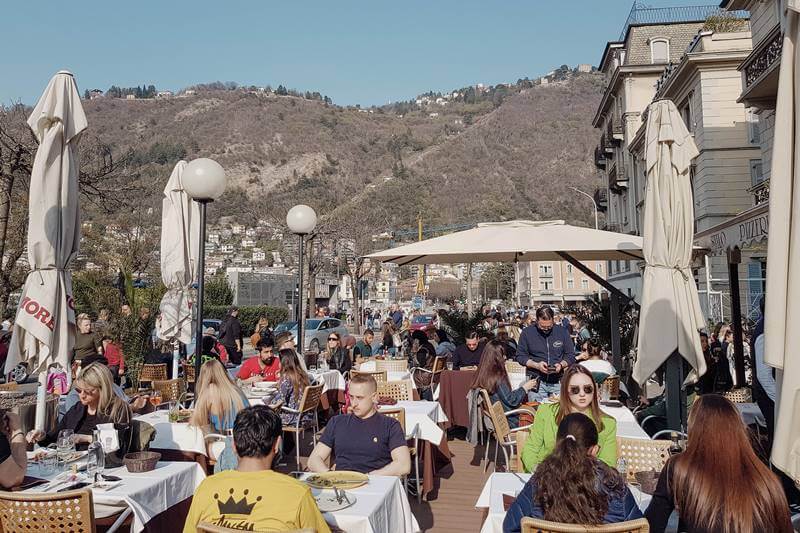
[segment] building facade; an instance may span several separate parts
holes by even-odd
[[[534,261],[532,262],[518,262],[515,266],[515,302],[522,306],[534,307],[544,304],[562,306],[585,301],[594,295],[598,295],[602,289],[600,285],[584,273],[566,261]],[[583,264],[602,278],[606,277],[607,261],[584,261]]]
[[[635,165],[629,149],[643,122],[643,113],[655,96],[657,83],[668,64],[679,62],[690,44],[704,25],[708,16],[719,11],[718,5],[675,8],[642,8],[635,3],[618,41],[607,42],[598,69],[606,75],[607,85],[592,124],[602,132],[595,153],[595,162],[604,179],[603,191],[597,191],[596,196],[606,207],[606,230],[637,235],[641,234],[639,213],[643,200],[630,185],[634,182]],[[623,292],[638,300],[641,292],[641,263],[637,261],[611,261],[608,266],[607,279]]]
[[[751,184],[761,178],[761,153],[759,145],[759,121],[753,110],[737,101],[742,85],[738,67],[752,50],[748,19],[731,19],[717,32],[710,30],[700,31],[690,44],[680,61],[666,68],[657,84],[654,99],[668,99],[674,102],[696,143],[699,153],[691,168],[696,234],[704,232],[752,206]],[[729,264],[726,257],[710,254],[695,271],[701,302],[707,318],[715,322],[731,317],[729,275]],[[633,180],[628,189],[633,193],[637,206],[634,215],[638,224],[641,220],[646,179],[646,125],[644,122],[631,142],[630,151],[634,167]],[[761,257],[746,254],[739,266],[741,278],[746,278],[750,262],[760,266]],[[753,307],[748,287],[740,287],[740,308]]]

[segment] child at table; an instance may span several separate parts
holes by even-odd
[[[572,413],[565,416],[558,427],[556,445],[552,453],[543,460],[507,512],[503,525],[503,533],[515,533],[521,530],[520,524],[523,517],[533,517],[561,523],[588,525],[616,523],[639,518],[643,516],[622,475],[598,459],[598,432],[594,422],[588,417],[580,413]]]

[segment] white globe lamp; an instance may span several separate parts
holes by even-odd
[[[182,175],[182,185],[189,196],[194,200],[200,202],[208,202],[216,200],[221,197],[225,190],[226,186],[226,179],[225,172],[222,166],[214,160],[207,158],[198,158],[187,164]]]
[[[300,235],[306,235],[312,232],[316,226],[317,218],[315,211],[311,207],[301,204],[291,208],[287,214],[286,221],[289,228],[292,233]]]

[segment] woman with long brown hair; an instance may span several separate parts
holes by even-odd
[[[600,410],[595,382],[590,371],[579,364],[573,364],[566,369],[560,383],[560,396],[556,403],[545,403],[539,406],[530,435],[526,442],[521,458],[526,471],[531,472],[554,450],[558,426],[567,415],[573,413],[583,413],[595,423],[599,436],[599,448],[598,458],[609,466],[615,467],[617,460],[616,427],[615,419],[605,414]]]
[[[276,396],[271,399],[269,403],[273,404],[282,401],[284,406],[290,409],[298,410],[299,405],[305,388],[310,385],[308,375],[300,365],[297,353],[292,349],[283,349],[279,351],[281,372],[280,373],[279,390]],[[293,413],[286,412],[282,412],[281,417],[284,424],[291,425],[295,423],[298,415]],[[311,414],[307,413],[305,416],[310,418]]]
[[[695,400],[688,417],[689,433],[686,450],[670,459],[662,471],[653,497],[645,515],[653,532],[662,533],[673,510],[677,508],[681,521],[679,530],[691,533],[789,533],[793,531],[787,501],[779,480],[759,459],[754,452],[745,426],[736,407],[722,395],[706,394]]]
[[[599,450],[597,426],[589,417],[579,413],[572,413],[565,416],[558,426],[556,443],[553,452],[543,460],[508,511],[503,524],[504,533],[519,532],[522,518],[528,516],[561,523],[592,525],[621,522],[643,517],[622,476],[614,469],[597,459]]]
[[[505,411],[509,411],[517,408],[527,400],[529,391],[533,389],[537,384],[536,380],[529,380],[517,388],[512,390],[505,364],[506,360],[504,343],[493,339],[486,344],[475,376],[471,385],[471,389],[485,389],[489,394],[492,402],[500,401]],[[508,415],[509,423],[512,427],[517,427],[519,423],[518,415]]]

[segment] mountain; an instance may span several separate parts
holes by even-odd
[[[516,218],[559,219],[588,224],[593,216],[589,200],[567,189],[573,185],[590,192],[600,184],[591,159],[598,135],[589,123],[602,93],[603,78],[597,73],[566,72],[557,82],[537,85],[526,80],[491,88],[475,87],[455,91],[444,99],[435,97],[371,109],[343,108],[315,99],[279,95],[251,89],[205,91],[183,97],[134,100],[101,97],[84,103],[92,133],[119,153],[131,153],[127,163],[138,170],[144,191],[136,205],[160,208],[161,191],[176,160],[211,156],[224,166],[229,179],[227,195],[209,211],[211,218],[226,215],[282,218],[289,206],[302,202],[314,206],[319,212],[380,213],[388,228],[412,227],[417,214],[433,224],[490,221]]]

